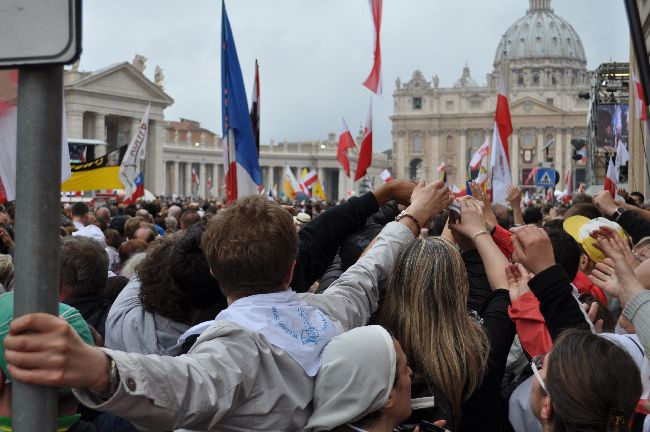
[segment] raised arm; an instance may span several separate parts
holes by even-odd
[[[304,226],[299,233],[299,250],[291,286],[295,292],[306,292],[316,280],[322,276],[332,262],[340,246],[347,237],[362,227],[370,216],[375,213],[387,201],[394,199],[403,204],[408,204],[412,191],[415,186],[413,182],[405,180],[396,180],[385,184],[373,191],[365,194],[360,197],[352,197],[346,202],[331,208]]]
[[[303,299],[339,321],[348,329],[366,324],[372,313],[376,311],[380,293],[380,287],[386,279],[401,246],[419,235],[418,225],[422,225],[447,207],[453,199],[449,193],[449,189],[439,181],[427,185],[421,181],[415,188],[411,197],[411,204],[405,211],[406,216],[400,217],[400,221],[389,223],[378,236],[373,247],[365,254],[322,294],[303,294]]]
[[[521,207],[521,202],[522,194],[521,190],[516,187],[508,186],[507,191],[508,195],[507,200],[511,207],[513,214],[513,219],[515,226],[522,225],[524,224],[523,215]]]

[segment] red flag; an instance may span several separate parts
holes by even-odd
[[[7,197],[2,181],[1,177],[0,179],[0,204],[7,202]]]
[[[363,84],[365,86],[373,92],[377,94],[382,94],[381,69],[380,34],[382,10],[382,0],[369,0],[371,11],[373,16],[374,38],[374,61],[372,69],[369,75]]]
[[[617,197],[616,196],[616,192],[617,182],[615,165],[613,157],[610,157],[605,179],[604,184],[604,190],[609,191],[613,198]]]
[[[372,99],[371,99],[364,131],[355,174],[355,182],[366,175],[367,170],[370,166],[372,162]]]
[[[638,120],[647,120],[647,104],[641,83],[640,82],[635,75],[632,75],[633,85],[633,91],[635,99],[635,104],[637,115]]]
[[[525,181],[525,185],[528,185],[533,179],[534,178],[538,171],[538,167],[534,167],[530,172]]]
[[[259,66],[257,60],[255,62],[255,78],[253,88],[253,92],[251,106],[251,114],[250,112],[252,126],[256,144],[258,156],[259,156],[260,146],[260,91],[259,70]]]
[[[342,129],[341,133],[339,137],[337,154],[337,158],[341,165],[344,169],[348,178],[350,175],[350,165],[348,155],[348,150],[352,148],[356,147],[354,140],[344,119],[342,121]]]
[[[512,177],[509,162],[509,156],[508,139],[513,131],[506,93],[505,84],[502,70],[497,102],[493,139],[493,150],[491,154],[492,180],[492,202],[496,203],[505,201],[507,197],[507,186],[512,185]]]

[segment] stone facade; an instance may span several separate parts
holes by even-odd
[[[64,85],[68,140],[91,145],[88,160],[129,143],[140,121],[146,107],[150,101],[150,124],[145,163],[145,188],[156,195],[209,196],[207,178],[213,179],[213,197],[223,196],[224,175],[221,137],[192,120],[164,121],[164,109],[173,103],[173,99],[163,91],[161,78],[157,84],[144,75],[146,58],[137,55],[132,63],[118,63],[93,72],[80,72],[77,67],[64,71]],[[317,170],[330,200],[346,199],[351,191],[359,192],[360,186],[345,176],[336,158],[336,135],[331,133],[326,140],[304,141],[262,145],[260,159],[265,187],[276,184],[281,190],[284,165],[291,166],[297,176],[303,168]],[[393,167],[388,155],[375,153],[368,176],[374,188],[382,183],[379,172]],[[198,187],[191,182],[192,167],[202,180]],[[351,168],[356,168],[356,152],[350,151]]]
[[[224,186],[223,141],[221,137],[201,127],[199,123],[181,118],[181,122],[167,122],[167,137],[163,152],[164,180],[165,186],[163,192],[167,195],[224,197]],[[336,134],[330,133],[326,140],[273,143],[260,146],[260,164],[265,188],[276,186],[281,191],[286,166],[291,167],[295,175],[299,175],[303,168],[317,170],[319,178],[323,183],[328,199],[339,200],[349,197],[351,191],[359,192],[359,185],[354,183],[346,176],[336,158],[337,146]],[[385,169],[391,169],[392,163],[386,154],[374,154],[373,165],[368,171],[368,177],[375,188],[383,182],[378,175]],[[192,168],[199,175],[200,181],[198,188],[191,180]],[[354,171],[357,162],[356,152],[352,151],[350,155],[351,166]],[[208,178],[211,182],[214,190],[208,190]]]
[[[395,84],[392,127],[395,174],[400,177],[434,179],[438,177],[436,169],[444,160],[449,181],[459,186],[463,185],[467,176],[467,166],[471,156],[488,137],[492,141],[494,119],[501,66],[506,70],[505,77],[514,132],[509,143],[510,157],[514,183],[523,185],[531,169],[538,165],[553,167],[561,174],[560,188],[564,188],[564,173],[573,167],[578,181],[584,176],[584,167],[572,165],[571,139],[585,137],[588,101],[577,96],[581,93],[588,93],[590,86],[590,74],[587,70],[584,49],[576,32],[567,22],[553,13],[549,0],[530,0],[530,6],[525,16],[513,24],[504,35],[497,49],[492,72],[486,75],[486,85],[478,85],[471,75],[469,67],[465,65],[460,78],[450,87],[441,87],[437,74],[429,80],[417,69],[405,84],[398,78]]]
[[[173,103],[173,99],[160,88],[144,76],[142,72],[130,63],[126,62],[112,65],[94,72],[80,72],[76,70],[66,70],[64,76],[64,88],[68,140],[92,140],[99,144],[93,147],[92,156],[97,157],[118,147],[128,144],[137,128],[148,103],[151,103],[150,114],[150,121],[145,168],[145,187],[155,193],[163,191],[162,164],[162,151],[164,139],[164,109]]]

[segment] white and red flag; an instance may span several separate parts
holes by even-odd
[[[337,153],[337,158],[339,162],[345,171],[347,177],[350,177],[350,164],[348,154],[349,149],[356,147],[355,142],[345,120],[346,119],[342,119],[342,128],[341,133],[339,137]]]
[[[16,184],[17,130],[17,111],[19,70],[0,70],[0,203],[7,201],[12,201],[16,199]],[[65,105],[63,102],[62,117],[61,158],[61,183],[65,182],[71,175],[69,151],[67,140]],[[31,175],[38,175],[38,173],[27,173]]]
[[[493,146],[490,163],[492,170],[492,202],[496,203],[505,202],[507,198],[507,187],[512,184],[512,176],[510,170],[508,140],[513,131],[506,92],[503,69],[502,69],[497,102],[493,138]]]
[[[438,167],[437,169],[438,175],[438,179],[443,181],[446,185],[447,181],[447,179],[446,166],[444,161],[442,161]]]
[[[615,166],[615,162],[613,157],[610,157],[607,170],[606,175],[604,182],[604,189],[610,192],[612,198],[616,198],[617,178],[617,174]]]
[[[361,147],[359,153],[355,176],[355,182],[366,175],[367,170],[370,166],[372,162],[372,99],[371,97],[366,123],[364,129]]]
[[[192,168],[191,175],[191,183],[198,186],[200,183],[199,175],[197,173],[195,168]]]
[[[380,34],[382,11],[382,0],[369,0],[369,3],[372,14],[374,34],[374,58],[372,70],[367,78],[364,82],[363,85],[378,95],[382,93],[381,61]]]
[[[479,148],[476,152],[472,157],[469,164],[471,170],[474,171],[478,169],[481,165],[482,160],[489,155],[490,147],[489,139],[486,135],[485,141]]]
[[[530,184],[533,179],[535,179],[537,173],[539,168],[538,167],[534,167],[530,172],[526,179],[524,183],[526,185]]]
[[[635,75],[632,75],[633,86],[633,92],[635,100],[635,104],[637,116],[638,120],[647,120],[647,104],[646,100],[641,83]]]
[[[615,165],[615,170],[616,180],[619,180],[620,168],[629,162],[630,158],[630,155],[625,144],[619,139],[617,142],[616,150]]]
[[[301,181],[304,186],[308,188],[312,186],[318,179],[317,171],[315,170],[310,170],[305,176],[301,178]]]
[[[258,156],[260,149],[260,89],[259,70],[259,66],[257,60],[255,62],[255,77],[253,87],[253,91],[251,105],[251,110],[250,114],[251,118],[251,122],[253,127],[253,134],[255,139]]]
[[[380,178],[386,183],[391,181],[394,180],[389,170],[387,169],[386,169],[380,174]]]

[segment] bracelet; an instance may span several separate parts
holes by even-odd
[[[472,241],[475,246],[476,238],[481,235],[486,234],[490,235],[490,232],[486,230],[483,230],[478,232],[473,236]]]
[[[412,220],[415,224],[418,230],[418,234],[421,230],[421,226],[420,224],[415,217],[408,213],[404,209],[394,220],[399,221],[403,218],[408,218]]]

